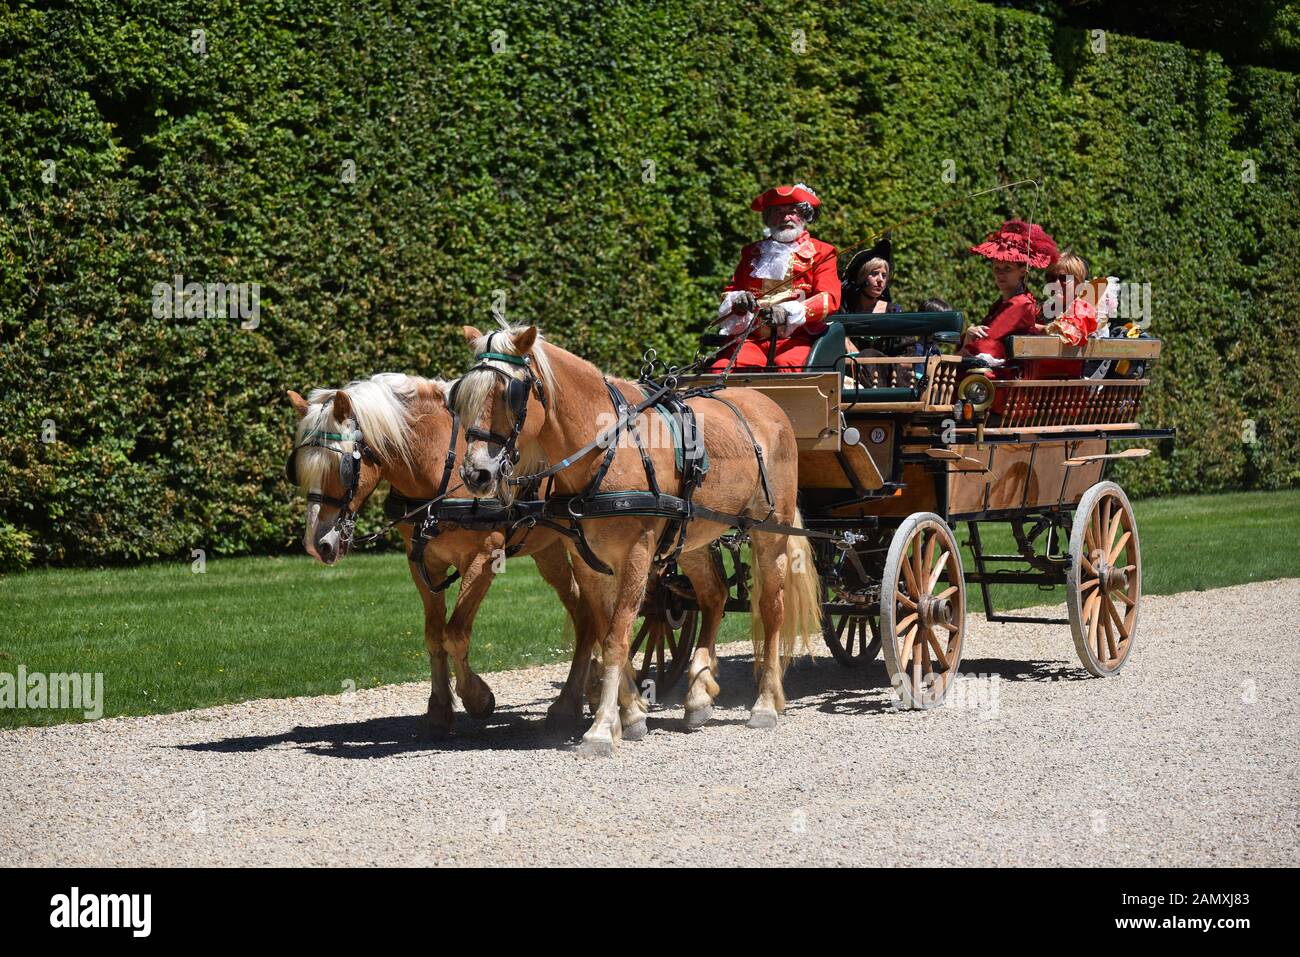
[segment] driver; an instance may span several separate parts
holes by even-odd
[[[750,208],[762,214],[767,238],[745,246],[731,281],[726,285],[718,315],[724,335],[735,335],[743,331],[757,312],[752,333],[741,345],[735,368],[762,369],[772,362],[780,372],[803,370],[814,340],[826,332],[825,318],[839,307],[842,286],[837,272],[835,247],[810,236],[806,226],[815,220],[821,203],[815,192],[804,184],[775,186],[754,199]],[[720,372],[730,360],[730,349],[711,368]]]

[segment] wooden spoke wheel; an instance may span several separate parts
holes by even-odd
[[[697,609],[683,607],[682,598],[662,585],[657,584],[643,606],[644,618],[629,650],[629,658],[636,670],[638,690],[644,691],[644,682],[649,679],[654,681],[655,700],[661,700],[686,671],[701,628]],[[642,657],[639,666],[636,659],[639,653]]]
[[[932,513],[917,513],[908,517],[891,540],[881,586],[881,634],[886,668],[893,686],[905,708],[927,709],[941,704],[958,672],[962,656],[965,625],[965,584],[958,545],[946,521]]]
[[[834,613],[828,611],[823,613],[823,631],[824,639],[835,660],[845,667],[852,668],[874,660],[880,652],[881,640],[876,617],[864,614]]]
[[[1067,605],[1074,644],[1083,666],[1094,676],[1102,677],[1117,674],[1129,658],[1136,631],[1141,589],[1141,564],[1139,540],[1132,508],[1122,488],[1108,480],[1086,490],[1076,510],[1070,541],[1070,561],[1067,571]]]

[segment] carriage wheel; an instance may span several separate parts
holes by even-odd
[[[828,612],[823,614],[823,633],[824,639],[835,660],[849,669],[874,660],[880,652],[881,641],[877,619],[873,616],[847,613],[833,614]]]
[[[932,513],[915,513],[900,526],[891,541],[881,586],[881,627],[885,664],[893,687],[905,707],[925,709],[940,705],[958,672],[962,656],[965,625],[965,586],[959,549],[952,532],[942,518]]]
[[[638,691],[644,689],[644,683],[648,678],[654,680],[655,700],[661,700],[680,678],[689,664],[699,633],[699,615],[698,610],[680,607],[680,602],[671,599],[664,604],[647,609],[640,628],[629,650],[629,659],[636,669]],[[640,665],[636,666],[636,655],[642,653]]]
[[[1070,541],[1070,563],[1067,570],[1067,605],[1074,643],[1081,662],[1089,673],[1100,678],[1118,673],[1128,659],[1135,635],[1141,590],[1141,561],[1138,534],[1132,508],[1122,488],[1110,481],[1095,484],[1085,492],[1076,510]]]

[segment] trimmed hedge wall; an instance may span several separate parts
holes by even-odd
[[[388,369],[450,376],[466,364],[459,326],[493,324],[493,304],[616,372],[634,372],[643,349],[688,359],[740,248],[759,227],[747,201],[763,186],[796,179],[814,184],[826,203],[815,233],[844,248],[883,226],[973,189],[1033,176],[1045,188],[983,197],[898,230],[896,296],[910,307],[936,294],[978,318],[996,293],[984,266],[963,251],[1007,214],[1032,215],[1102,272],[1153,285],[1154,328],[1168,348],[1142,418],[1181,430],[1177,445],[1120,476],[1135,493],[1290,485],[1300,479],[1300,346],[1284,321],[1300,279],[1298,78],[1258,68],[1228,69],[1216,55],[1112,35],[1097,53],[1088,35],[1021,12],[932,0],[824,4],[675,0],[666,3],[464,2],[449,10],[400,0],[78,1],[75,5],[21,2],[0,13],[0,377],[0,568],[286,549],[300,536],[300,506],[279,477],[293,418],[283,394]],[[153,288],[179,275],[186,281],[261,284],[260,325],[247,331],[237,318],[154,318]]]

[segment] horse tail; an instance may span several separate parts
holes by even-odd
[[[786,572],[783,593],[783,612],[779,643],[780,667],[782,675],[794,655],[800,652],[811,654],[815,640],[821,637],[821,584],[808,538],[800,535],[787,535],[785,548]],[[762,592],[762,578],[765,573],[760,562],[754,561],[754,586],[751,603],[751,638],[754,650],[755,674],[760,674],[763,662],[765,634],[759,599]],[[804,527],[800,513],[796,510],[793,525],[798,528]]]

